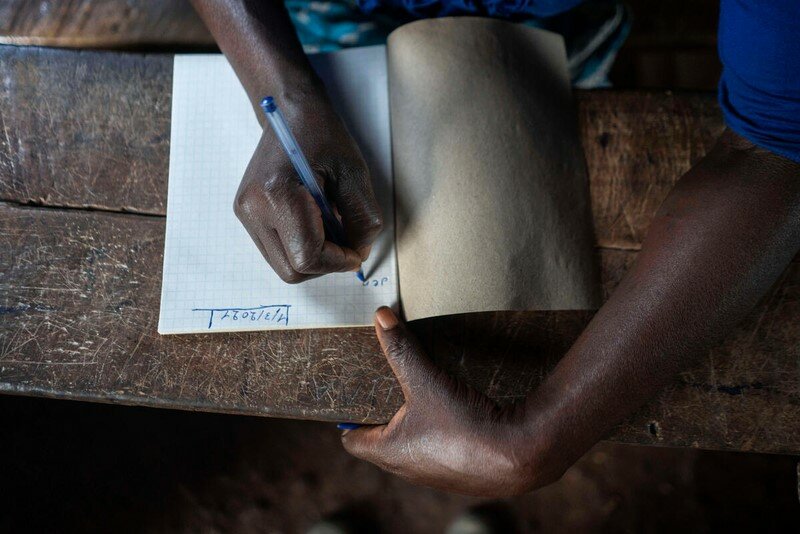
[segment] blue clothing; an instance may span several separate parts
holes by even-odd
[[[417,18],[426,18],[465,15],[480,15],[499,18],[510,18],[516,16],[550,17],[564,12],[584,2],[584,0],[358,0],[359,7],[366,13],[372,13],[378,6],[406,12]]]
[[[390,31],[409,20],[441,16],[472,15],[497,17],[551,30],[564,35],[573,84],[586,88],[608,86],[607,74],[617,51],[628,34],[630,15],[617,0],[286,0],[287,6],[307,51],[332,50],[346,46],[361,46],[383,42]],[[721,0],[719,35],[719,52],[724,67],[719,86],[719,100],[728,127],[757,145],[800,163],[800,0]]]
[[[719,52],[724,67],[719,86],[719,99],[727,125],[734,131],[757,145],[800,163],[800,0],[722,0],[718,40]]]
[[[609,87],[608,74],[618,50],[628,35],[631,24],[630,13],[619,0],[478,0],[284,0],[301,42],[308,53],[337,50],[346,47],[382,44],[390,32],[400,25],[417,19],[449,15],[477,15],[497,17],[559,33],[564,37],[570,75],[575,86],[586,88]]]

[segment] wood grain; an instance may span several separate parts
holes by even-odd
[[[72,0],[68,1],[38,0],[0,0],[0,44],[76,47],[127,47],[183,45],[213,47],[214,40],[186,0]]]
[[[168,153],[171,58],[167,56],[76,52],[0,47],[0,198],[0,299],[0,392],[211,411],[328,420],[385,421],[403,400],[369,328],[158,337],[156,331],[162,258]],[[796,259],[773,290],[730,338],[612,434],[612,439],[624,442],[772,452],[800,452],[800,392],[798,388],[800,265]],[[596,233],[607,295],[632,263],[655,210],[678,176],[707,151],[722,126],[712,95],[598,92],[577,94],[580,121],[590,176]],[[591,316],[586,312],[476,314],[420,321],[412,326],[440,365],[504,403],[534,388],[567,349]],[[46,104],[31,96],[51,96]],[[54,85],[66,90],[47,93]]]
[[[162,218],[121,214],[0,206],[0,392],[249,414],[329,420],[385,421],[403,400],[370,328],[177,336],[160,336],[156,333],[164,225]],[[736,333],[635,417],[617,429],[612,438],[619,441],[780,452],[800,451],[800,438],[794,430],[800,422],[800,406],[796,370],[800,334],[795,324],[800,305],[800,265],[795,261],[771,295],[765,299]],[[440,365],[503,403],[534,389],[577,336],[592,314],[585,312],[475,314],[420,321],[412,326]],[[600,250],[608,292],[635,258],[635,251]]]
[[[172,66],[172,57],[165,55],[117,54],[6,46],[0,46],[0,68],[4,81],[0,94],[0,199],[24,203],[76,207],[164,215],[168,169]]]
[[[0,95],[0,168],[4,179],[0,183],[0,199],[17,202],[165,215],[172,72],[172,56],[57,50],[0,46],[0,72],[12,73]],[[581,134],[588,165],[595,230],[600,247],[637,248],[657,207],[683,172],[708,151],[724,126],[713,95],[605,91],[576,91],[576,96]]]
[[[679,178],[712,147],[724,126],[715,98],[712,94],[594,91],[578,93],[579,120],[590,179],[590,190],[597,242],[600,246],[614,248],[638,248],[657,209]]]

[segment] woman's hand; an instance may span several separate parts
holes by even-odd
[[[342,437],[347,450],[409,480],[449,491],[491,496],[509,495],[552,482],[618,423],[625,419],[730,331],[764,295],[800,250],[800,165],[752,144],[727,130],[714,148],[679,181],[656,215],[634,265],[565,356],[537,389],[512,411],[499,409],[483,396],[458,384],[435,368],[389,310],[379,310],[377,331],[382,347],[403,388],[407,402],[387,425],[350,431]]]
[[[267,126],[242,180],[234,204],[234,211],[269,264],[285,282],[295,283],[328,273],[357,270],[368,255],[372,244],[382,228],[381,212],[373,193],[369,173],[360,151],[325,97],[301,94],[294,99],[285,96],[280,102],[282,111],[328,198],[332,201],[342,220],[349,246],[345,248],[326,240],[320,211],[310,194],[300,181],[294,168],[272,129]]]
[[[234,69],[249,97],[259,121],[264,125],[266,121],[258,104],[264,96],[274,96],[317,177],[341,217],[349,247],[344,248],[326,241],[320,211],[301,183],[285,152],[270,127],[266,126],[237,193],[234,210],[265,258],[280,277],[287,282],[296,283],[331,272],[357,270],[382,227],[381,213],[373,193],[368,171],[360,152],[341,120],[333,110],[322,83],[314,72],[302,48],[283,2],[279,0],[191,0],[194,6]]]
[[[413,483],[462,494],[496,497],[515,495],[559,479],[564,470],[552,462],[544,469],[545,453],[525,422],[523,404],[501,408],[484,395],[458,382],[436,367],[421,349],[413,336],[389,308],[380,308],[376,315],[376,331],[382,348],[399,382],[405,397],[405,403],[387,425],[364,427],[344,432],[342,441],[347,451]]]

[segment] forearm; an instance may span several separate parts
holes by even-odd
[[[324,98],[324,88],[309,64],[282,0],[190,0],[233,67],[256,109],[263,96],[270,95],[277,96],[280,102],[292,104],[309,97]]]
[[[342,440],[348,451],[414,483],[472,495],[497,497],[516,494],[553,482],[614,425],[634,411],[691,362],[729,332],[739,322],[780,275],[800,247],[800,165],[758,149],[727,132],[710,154],[681,179],[658,212],[634,266],[549,377],[524,403],[500,407],[484,395],[457,382],[427,358],[412,335],[387,307],[378,311],[376,325],[377,336],[407,400],[387,424],[362,428],[345,433]]]
[[[635,264],[550,376],[524,405],[528,435],[540,436],[534,454],[559,455],[561,470],[570,465],[613,426],[635,410],[728,333],[742,319],[781,274],[800,247],[800,166],[759,149],[728,131],[713,150],[680,180],[655,217]]]

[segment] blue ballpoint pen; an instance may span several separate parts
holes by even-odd
[[[343,226],[334,213],[315,177],[311,168],[283,116],[271,96],[267,96],[261,101],[260,105],[273,129],[288,155],[302,182],[314,199],[322,214],[324,226],[331,241],[340,246],[344,247],[348,246]],[[364,270],[360,268],[356,274],[360,281],[365,282]]]

